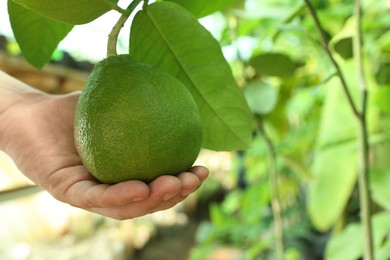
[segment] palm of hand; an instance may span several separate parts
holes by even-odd
[[[84,209],[117,219],[125,219],[132,218],[172,207],[196,189],[208,175],[208,171],[203,167],[193,167],[190,172],[185,172],[176,176],[161,176],[148,185],[139,181],[129,181],[113,185],[100,184],[91,176],[83,165],[76,151],[73,138],[73,119],[75,107],[79,93],[72,94],[56,96],[39,95],[33,100],[29,100],[16,105],[5,117],[9,126],[6,132],[6,149],[24,174],[59,200]]]

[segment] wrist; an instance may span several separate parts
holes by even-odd
[[[43,93],[15,79],[4,72],[0,71],[0,117],[7,110],[16,104],[22,102],[30,97],[39,95]]]
[[[0,70],[0,149],[3,150],[7,139],[6,133],[13,127],[11,123],[12,115],[16,113],[20,108],[34,102],[39,99],[41,100],[48,95],[17,80],[5,73]]]

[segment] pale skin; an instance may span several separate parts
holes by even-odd
[[[83,165],[75,148],[73,136],[73,121],[76,102],[79,96],[79,92],[62,95],[50,95],[37,90],[19,81],[0,71],[0,149],[6,152],[13,159],[20,170],[35,183],[49,192],[52,196],[61,201],[77,207],[119,220],[130,219],[172,207],[183,200],[190,194],[196,190],[208,176],[208,170],[202,166],[194,166],[187,172],[183,172],[175,176],[161,176],[148,184],[138,181],[128,181],[113,185],[102,184],[96,181]]]

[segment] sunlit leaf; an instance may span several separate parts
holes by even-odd
[[[379,47],[381,52],[385,53],[389,53],[390,51],[390,32],[388,31],[386,32],[380,36],[377,43]]]
[[[389,190],[390,184],[390,172],[374,171],[370,173],[370,182],[372,193],[372,197],[375,202],[379,205],[383,207],[383,208],[390,209],[390,188]]]
[[[238,87],[233,76],[230,68],[223,55],[220,47],[217,42],[206,29],[199,24],[196,18],[183,8],[171,2],[158,2],[148,6],[147,10],[143,10],[137,13],[132,24],[130,36],[130,53],[137,61],[158,67],[176,77],[186,85],[192,94],[198,106],[201,116],[203,135],[203,147],[213,150],[233,150],[247,147],[251,139],[252,117],[243,93]]]
[[[50,0],[12,0],[15,2],[42,15],[65,23],[74,24],[82,24],[87,23],[95,19],[105,13],[113,9],[116,9],[117,7],[115,3],[119,1],[113,0],[58,0],[54,1]]]
[[[242,0],[215,0],[211,1],[207,0],[198,0],[194,1],[184,0],[164,0],[166,1],[170,1],[182,6],[183,7],[192,13],[194,16],[199,17],[203,17],[210,14],[214,13],[214,12],[223,10],[230,6],[235,5],[237,5],[243,2]]]
[[[348,225],[346,229],[340,234],[332,237],[329,242],[327,246],[326,253],[326,259],[339,260],[353,260],[357,259],[362,256],[363,252],[363,231],[361,227],[360,223],[354,223],[349,225]]]
[[[318,144],[319,148],[315,155],[312,171],[314,179],[310,183],[308,193],[308,210],[310,218],[315,226],[321,230],[327,230],[336,222],[346,205],[355,184],[357,173],[357,160],[355,135],[357,130],[353,115],[349,106],[338,83],[333,80],[327,84],[327,94],[325,104],[322,113],[318,139]]]
[[[316,156],[312,171],[314,178],[310,183],[308,194],[308,209],[310,218],[315,226],[320,230],[324,231],[329,229],[337,220],[345,207],[355,184],[357,173],[357,164],[356,147],[354,143],[350,144],[347,143],[325,149],[318,152]]]
[[[40,15],[10,0],[8,2],[8,11],[13,32],[17,42],[19,45],[23,55],[27,61],[36,67],[41,68],[45,63],[49,62],[52,55],[59,42],[72,30],[73,26],[56,21]]]
[[[375,256],[376,260],[386,260],[390,259],[390,241],[388,238],[381,247],[375,252]]]
[[[363,244],[363,237],[364,235],[361,223],[351,223],[340,233],[332,236],[327,245],[325,253],[325,259],[334,260],[352,260],[359,259],[363,254],[364,245]],[[386,212],[381,212],[372,216],[373,242],[376,259],[385,260],[390,255],[388,251],[384,251],[389,248],[389,243],[382,243],[390,231],[390,213]]]
[[[317,146],[321,148],[344,143],[356,140],[357,124],[349,104],[346,99],[344,92],[339,82],[338,78],[334,78],[325,84],[326,91],[326,98],[325,103],[322,109],[320,129],[317,141]]]

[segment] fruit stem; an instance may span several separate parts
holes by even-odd
[[[142,0],[133,0],[129,5],[126,10],[120,17],[114,26],[110,33],[108,37],[107,50],[107,57],[117,55],[117,51],[116,48],[119,34],[125,23],[131,14],[137,6]]]

